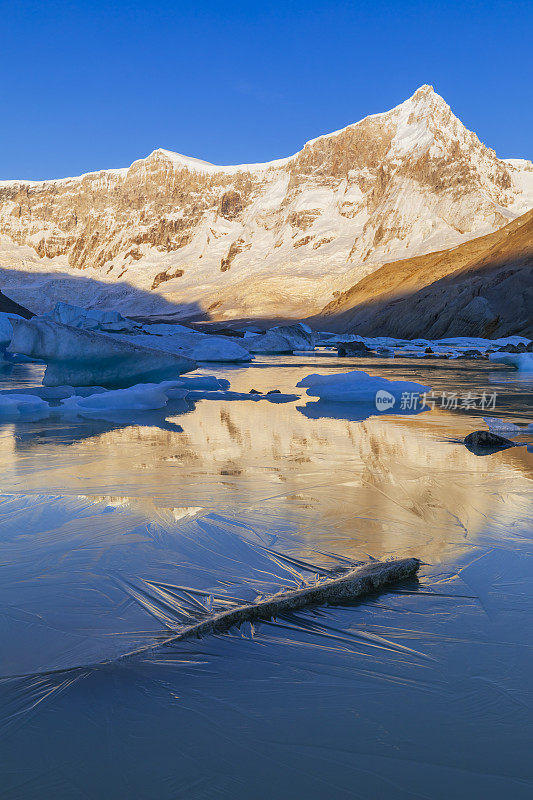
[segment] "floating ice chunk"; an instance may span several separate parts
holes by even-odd
[[[41,359],[48,363],[43,382],[44,386],[61,386],[67,384],[74,386],[88,386],[123,387],[142,382],[151,382],[174,379],[179,375],[197,368],[195,362],[182,356],[133,344],[124,339],[106,334],[83,330],[41,319],[23,320],[13,320],[13,336],[9,351]]]
[[[515,424],[510,422],[506,422],[502,419],[489,417],[483,417],[484,421],[490,432],[501,436],[505,436],[511,438],[520,434],[526,430]]]
[[[376,402],[378,410],[385,410],[380,406],[388,404],[391,409],[403,393],[415,395],[431,391],[431,387],[408,381],[390,381],[386,379],[369,375],[362,371],[351,371],[346,373],[325,375],[313,374],[306,377],[297,384],[298,387],[307,387],[307,395],[334,402]],[[378,393],[383,393],[383,402],[377,398]],[[390,396],[388,401],[386,395]]]
[[[247,362],[252,360],[250,353],[235,341],[223,336],[217,336],[189,330],[185,333],[175,333],[171,335],[163,334],[154,336],[150,335],[121,336],[120,338],[134,344],[148,347],[188,357],[198,361],[209,362]]]
[[[200,341],[191,349],[190,355],[195,361],[206,362],[247,362],[252,360],[250,352],[239,345],[228,337],[217,337],[204,335]]]
[[[15,319],[24,319],[17,314],[9,314],[4,312],[0,312],[0,351],[4,350],[10,343],[13,335],[13,329],[11,320]]]
[[[62,400],[62,408],[67,411],[76,413],[82,416],[98,415],[102,412],[125,411],[144,411],[162,408],[166,406],[170,396],[174,399],[184,398],[188,391],[178,387],[177,381],[169,381],[158,384],[141,384],[123,389],[109,391],[84,397],[72,396]]]
[[[246,339],[246,347],[250,353],[280,354],[287,353],[291,353],[295,350],[313,350],[315,345],[315,339],[314,334],[308,326],[301,323],[298,323],[293,325],[272,327],[266,334],[257,336],[253,338]]]
[[[142,329],[146,334],[161,336],[172,336],[182,334],[187,334],[194,335],[201,338],[205,334],[177,323],[176,324],[164,323],[155,323],[151,324],[143,324]]]
[[[76,393],[75,388],[66,386],[56,387],[40,387],[34,387],[11,389],[3,389],[0,393],[0,397],[5,396],[9,396],[22,394],[25,396],[36,397],[46,401],[51,400],[62,400]]]
[[[489,360],[493,362],[506,364],[514,367],[521,372],[533,372],[533,353],[529,352],[523,353],[496,352],[489,354]]]
[[[226,379],[207,375],[201,375],[195,376],[180,377],[176,382],[177,385],[186,389],[193,390],[204,390],[215,391],[228,389],[230,385],[230,381]]]
[[[9,345],[12,337],[13,331],[11,323],[8,315],[4,313],[0,313],[0,351],[4,349]]]
[[[427,340],[427,344],[435,350],[443,349],[448,350],[451,348],[456,351],[461,352],[468,350],[476,349],[485,352],[496,347],[502,347],[508,345],[528,344],[530,340],[524,337],[518,336],[511,336],[493,340],[479,337],[453,337],[437,340]]]
[[[363,341],[363,337],[353,334],[346,333],[342,334],[320,332],[316,334],[317,340],[317,344],[327,343],[329,345],[358,341]]]
[[[46,401],[36,396],[29,394],[14,394],[0,394],[0,420],[19,418],[26,418],[34,421],[48,417],[50,413],[50,406]]]

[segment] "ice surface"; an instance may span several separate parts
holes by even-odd
[[[533,370],[533,353],[519,353],[498,352],[489,354],[489,359],[493,362],[506,364],[515,367],[518,371],[531,373]]]
[[[67,384],[75,386],[102,386],[116,388],[129,386],[142,382],[157,382],[174,379],[179,375],[197,368],[195,362],[182,356],[131,343],[124,339],[106,334],[83,330],[41,319],[27,320],[13,320],[14,333],[9,352],[20,353],[45,360],[47,367],[43,381],[44,386],[59,386]]]
[[[142,797],[151,800],[208,797],[216,786],[222,799],[271,798],[273,777],[278,796],[321,800],[334,785],[337,798],[380,798],[448,800],[452,797],[531,798],[531,596],[529,467],[524,447],[480,459],[451,440],[485,425],[473,412],[435,410],[416,417],[378,417],[352,424],[365,403],[312,403],[339,412],[339,419],[306,419],[294,406],[204,401],[180,419],[184,431],[172,433],[157,427],[101,425],[94,417],[54,426],[4,425],[1,430],[0,465],[4,495],[0,499],[0,710],[0,783],[5,800]],[[314,574],[302,569],[302,561],[323,563],[315,551],[339,553],[342,558],[422,556],[426,563],[419,581],[361,604],[314,609],[219,636],[161,647],[189,618],[284,588],[294,588]],[[432,384],[435,391],[485,390],[491,366],[417,362],[387,365],[380,360],[376,374]],[[275,387],[287,392],[314,367],[290,356],[248,369],[220,370],[238,391]],[[517,384],[508,387],[500,415],[515,422],[527,420],[527,398]],[[142,648],[144,653],[121,663],[114,660]],[[192,372],[175,380],[180,384],[197,380]],[[344,369],[333,358],[325,372]],[[104,659],[110,663],[101,670],[89,666]],[[24,379],[43,370],[31,367]],[[144,414],[164,416],[166,408]]]
[[[307,395],[334,402],[365,402],[374,401],[378,392],[384,392],[390,394],[395,403],[403,393],[418,394],[431,391],[431,387],[408,381],[390,381],[384,378],[372,376],[362,371],[349,371],[351,372],[329,375],[312,374],[306,377],[297,384],[298,387],[307,387]],[[386,405],[387,398],[385,396],[384,400]],[[395,404],[391,402],[391,408]]]

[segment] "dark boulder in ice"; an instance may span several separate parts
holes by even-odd
[[[490,431],[480,430],[473,432],[465,437],[464,442],[467,448],[476,454],[486,454],[510,447],[515,446],[515,443],[504,437]]]

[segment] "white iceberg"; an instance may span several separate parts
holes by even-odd
[[[146,324],[146,323],[142,326],[142,330],[149,335],[166,336],[172,336],[182,334],[190,334],[199,337],[206,335],[201,332],[177,323],[156,323]]]
[[[140,324],[125,318],[117,311],[86,309],[58,301],[53,311],[43,315],[40,319],[49,319],[55,322],[86,330],[98,330],[106,332],[132,332],[142,327]]]
[[[12,319],[24,319],[18,315],[0,312],[0,352],[6,348],[10,344],[13,334]]]
[[[48,417],[50,413],[50,406],[46,401],[36,396],[28,394],[19,394],[11,393],[0,395],[0,420],[25,418],[34,421]]]
[[[69,386],[47,387],[33,387],[18,391],[10,389],[0,391],[0,421],[24,418],[29,421],[34,421],[53,415],[65,415],[99,418],[123,412],[157,410],[165,407],[169,401],[181,400],[190,395],[196,399],[205,398],[224,399],[236,393],[227,392],[229,381],[205,374],[157,383],[148,383],[138,384],[124,389],[108,390],[102,387],[75,387]],[[250,395],[242,395],[244,399],[249,399]],[[52,406],[46,401],[52,401]]]
[[[99,386],[115,388],[129,386],[142,382],[157,382],[174,379],[181,374],[196,369],[195,362],[182,356],[134,344],[120,337],[80,329],[46,320],[35,318],[31,320],[13,320],[13,337],[8,351],[44,360],[48,365],[42,382],[46,386],[61,386],[66,384],[74,386]]]
[[[157,384],[140,384],[128,388],[98,393],[85,397],[74,395],[61,401],[62,410],[84,416],[98,415],[103,412],[128,411],[144,411],[158,409],[165,407],[169,399],[181,399],[187,395],[187,390],[178,387],[178,381],[168,381]]]
[[[180,332],[169,335],[164,333],[155,335],[145,334],[130,336],[120,336],[119,338],[130,343],[184,356],[201,362],[224,362],[235,363],[252,361],[252,357],[246,349],[228,337],[211,335],[195,331],[189,330],[185,333]]]
[[[313,331],[306,325],[302,323],[296,323],[296,324],[284,326],[277,326],[270,329],[264,334],[242,340],[250,353],[278,354],[291,353],[295,350],[304,350],[309,351],[314,349],[315,345],[315,337]]]
[[[252,360],[252,357],[248,351],[231,339],[227,337],[206,336],[190,350],[190,357],[196,361],[205,362],[247,362]]]
[[[506,364],[513,367],[520,372],[525,372],[529,373],[533,372],[533,353],[529,352],[523,353],[496,352],[489,354],[489,360],[493,362]]]
[[[431,387],[408,381],[390,381],[384,378],[372,376],[362,371],[349,371],[351,372],[325,375],[313,374],[306,377],[297,384],[298,387],[307,387],[307,395],[333,402],[374,402],[379,411],[393,407],[398,399],[404,394],[410,396],[423,394],[431,391]]]

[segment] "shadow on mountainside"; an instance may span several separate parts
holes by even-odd
[[[367,336],[384,335],[400,338],[440,338],[454,336],[478,336],[493,338],[514,335],[533,336],[533,209],[493,233],[470,240],[452,249],[387,263],[364,278],[327,305],[322,311],[306,320],[315,329],[354,332]],[[297,319],[284,317],[274,319],[263,312],[232,320],[204,311],[197,302],[171,302],[164,294],[136,287],[127,282],[108,283],[88,276],[89,270],[76,274],[61,272],[35,272],[0,267],[0,284],[6,296],[3,300],[10,313],[41,313],[51,310],[59,300],[86,308],[111,309],[139,320],[183,322],[206,330],[252,323],[261,329]],[[234,287],[235,296],[238,301],[238,287]]]
[[[57,302],[64,302],[85,308],[94,308],[118,311],[125,316],[148,317],[152,320],[161,318],[162,321],[209,321],[209,316],[196,302],[186,303],[173,303],[160,294],[139,288],[123,281],[111,284],[83,274],[77,275],[61,272],[37,272],[1,267],[0,272],[0,311],[17,314],[26,318],[52,310]]]
[[[340,298],[345,304],[343,308],[337,300],[331,303],[319,314],[305,320],[313,329],[355,333],[365,336],[391,336],[397,338],[423,338],[434,339],[455,336],[476,336],[495,338],[511,335],[522,335],[533,339],[533,256],[518,260],[504,260],[475,270],[461,271],[432,282],[421,288],[398,289],[372,297],[356,302],[363,293],[362,287],[373,278],[378,286],[382,267]],[[231,320],[215,321],[196,303],[176,303],[125,282],[111,285],[83,275],[75,276],[63,273],[40,274],[0,268],[0,311],[17,314],[27,318],[51,310],[60,301],[88,308],[102,308],[118,311],[139,321],[179,322],[209,332],[248,324],[264,330],[274,325],[295,322],[293,318],[252,316]]]
[[[388,336],[407,339],[420,338],[435,339],[459,336],[472,336],[490,338],[518,335],[533,338],[533,318],[531,312],[533,305],[533,258],[519,264],[504,260],[489,267],[443,278],[420,289],[401,291],[361,302],[352,307],[337,313],[330,307],[321,314],[307,320],[315,329],[357,333],[363,336]]]
[[[533,209],[495,232],[466,242],[452,249],[387,263],[344,292],[310,320],[314,327],[356,332],[362,335],[388,335],[401,338],[439,338],[447,336],[481,336],[493,338],[516,334],[532,337],[533,323],[531,312],[533,294]]]
[[[5,295],[0,290],[0,313],[16,314],[29,320],[34,314],[26,308],[15,302]]]

